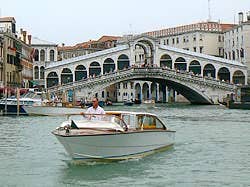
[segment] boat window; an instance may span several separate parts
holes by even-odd
[[[114,122],[119,125],[124,129],[127,129],[127,123],[123,121],[124,120],[115,116],[113,116]]]
[[[156,128],[156,122],[155,118],[154,118],[151,116],[144,116],[143,119],[143,128]]]
[[[162,128],[160,129],[164,128],[164,125],[163,124],[157,117],[148,115],[140,115],[142,116],[138,116],[138,122],[139,128],[142,127],[143,124],[143,129],[147,129]]]
[[[129,129],[135,129],[136,128],[135,123],[135,115],[127,114],[123,114],[122,117],[122,121],[123,119],[124,123],[126,123]]]
[[[166,128],[164,124],[157,118],[155,119],[156,121],[156,128],[161,128],[165,129]]]
[[[128,115],[122,115],[122,118],[125,123],[129,126],[130,124],[130,116]]]

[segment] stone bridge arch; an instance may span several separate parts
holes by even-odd
[[[103,75],[90,80],[84,80],[70,85],[66,85],[62,88],[55,88],[49,89],[53,92],[60,92],[60,90],[64,92],[70,89],[78,89],[83,90],[83,94],[87,95],[89,91],[87,90],[91,90],[91,93],[95,93],[105,89],[111,85],[126,81],[126,82],[131,81],[138,80],[154,82],[158,83],[159,86],[162,85],[162,87],[167,86],[175,90],[182,95],[192,103],[195,104],[211,104],[215,103],[220,99],[227,94],[234,92],[235,87],[229,83],[223,82],[219,82],[215,80],[209,79],[205,80],[201,77],[195,77],[195,79],[188,73],[177,72],[172,70],[165,69],[159,68],[130,68],[130,69]]]
[[[152,65],[154,62],[155,58],[156,44],[155,39],[147,36],[143,37],[145,36],[140,36],[136,38],[135,38],[133,42],[134,43],[133,48],[135,51],[136,47],[137,46],[143,47],[142,48],[144,52],[145,60],[145,65]]]

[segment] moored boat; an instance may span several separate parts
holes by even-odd
[[[228,107],[230,109],[245,109],[250,110],[250,86],[242,86],[237,88],[235,93],[233,94],[228,94],[227,97],[223,99],[223,102],[219,102],[219,103],[224,105]]]
[[[129,106],[131,106],[135,103],[132,101],[124,101],[124,105]]]
[[[80,107],[71,107],[53,106],[44,106],[42,105],[38,106],[28,105],[24,105],[20,107],[22,108],[22,109],[27,115],[32,116],[36,115],[37,116],[47,116],[66,115],[84,112],[87,109],[84,109]]]
[[[85,115],[86,119],[76,120],[68,120],[62,123],[61,126],[52,132],[64,147],[68,153],[73,159],[92,160],[119,160],[142,157],[167,148],[174,144],[174,139],[175,131],[169,130],[159,118],[153,114],[147,113],[125,112],[113,111],[111,112],[106,112],[106,115]]]
[[[18,113],[21,115],[28,115],[26,111],[23,108],[23,106],[38,106],[42,105],[42,101],[40,93],[29,92],[19,98],[19,103],[18,105],[18,100],[17,98],[13,96],[8,98],[4,98],[0,100],[0,112],[1,110],[3,114],[10,115],[17,115]]]
[[[155,100],[153,99],[147,99],[149,100],[144,100],[143,103],[145,106],[150,107],[154,107],[155,105]]]

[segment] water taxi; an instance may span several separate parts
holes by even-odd
[[[83,119],[74,120],[71,118],[64,122],[52,132],[64,147],[69,155],[75,160],[119,160],[135,158],[139,158],[170,147],[174,144],[175,131],[168,129],[165,125],[156,115],[149,113],[130,112],[122,111],[110,111],[103,115],[87,115],[85,114]]]

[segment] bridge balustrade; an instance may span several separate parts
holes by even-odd
[[[234,85],[232,84],[211,78],[207,77],[203,77],[191,74],[190,72],[181,71],[177,71],[173,69],[158,67],[129,67],[129,68],[122,70],[117,70],[119,71],[107,73],[103,75],[99,75],[93,78],[87,78],[85,79],[72,82],[61,85],[59,85],[48,88],[51,92],[56,92],[61,90],[65,90],[74,88],[81,87],[85,85],[91,85],[96,84],[100,82],[107,81],[111,79],[116,79],[121,76],[126,77],[133,76],[137,74],[139,75],[144,74],[142,75],[152,74],[164,77],[168,77],[176,79],[195,83],[199,84],[203,84],[211,85],[219,87],[226,89],[227,88],[234,89]]]

